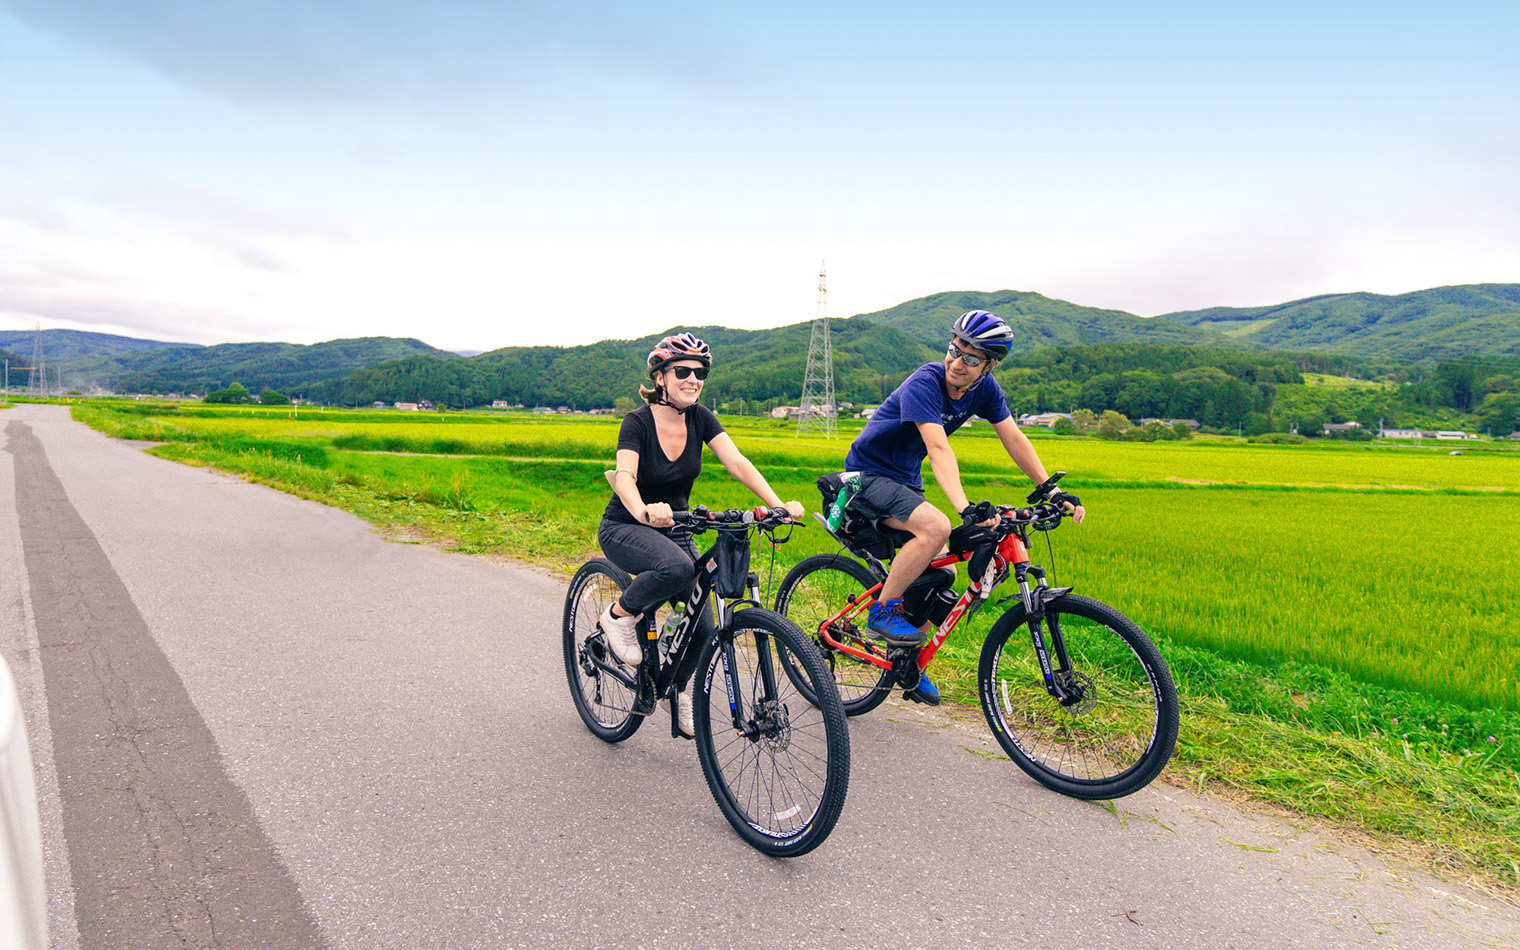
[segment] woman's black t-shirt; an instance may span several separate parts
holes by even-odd
[[[660,502],[670,505],[674,512],[688,509],[690,491],[701,470],[701,448],[725,430],[711,410],[696,403],[684,415],[687,431],[686,445],[679,457],[671,461],[661,447],[651,407],[646,405],[627,413],[622,420],[617,446],[618,450],[628,449],[639,453],[639,463],[636,484],[645,505]],[[604,513],[604,519],[620,523],[641,524],[628,511],[615,492]]]

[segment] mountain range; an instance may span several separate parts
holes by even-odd
[[[1115,343],[1329,354],[1381,365],[1476,356],[1520,357],[1520,284],[1481,284],[1437,288],[1394,296],[1359,293],[1323,295],[1266,307],[1209,309],[1142,317],[1122,311],[1092,308],[1030,292],[944,292],[909,301],[888,309],[831,321],[837,390],[868,400],[914,366],[938,356],[951,321],[967,309],[989,309],[1005,318],[1014,329],[1016,354],[1057,347]],[[601,406],[637,387],[640,357],[663,334],[573,347],[509,347],[464,357],[409,338],[369,337],[312,344],[254,343],[202,346],[56,329],[0,332],[0,347],[12,354],[12,377],[23,382],[32,351],[39,346],[49,370],[61,370],[68,388],[102,387],[121,392],[207,392],[237,381],[256,393],[265,388],[349,403],[407,398],[404,388],[454,391],[453,406],[500,398],[553,399],[552,393],[564,393],[566,402]],[[803,375],[810,327],[806,322],[765,331],[689,327],[713,342],[733,370],[743,370],[745,399],[795,398]]]
[[[1268,307],[1246,308],[1218,308],[1162,315],[1157,319],[1223,334],[1242,343],[1277,349],[1328,352],[1398,361],[1437,360],[1473,356],[1520,356],[1520,284],[1482,284],[1443,287],[1395,296],[1360,293],[1323,295]]]

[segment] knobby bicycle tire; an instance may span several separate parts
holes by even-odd
[[[1064,706],[1047,691],[1022,603],[1005,612],[992,628],[981,652],[978,680],[981,704],[989,725],[1008,756],[1030,776],[1055,791],[1081,799],[1109,799],[1129,795],[1148,785],[1161,771],[1173,753],[1179,725],[1178,699],[1171,674],[1157,648],[1137,625],[1111,607],[1090,598],[1069,594],[1046,605],[1046,637],[1053,667],[1057,665],[1053,626],[1058,628],[1071,662],[1070,682],[1080,699]]]
[[[794,857],[811,851],[827,838],[839,818],[847,793],[850,762],[848,726],[834,683],[818,650],[794,624],[771,610],[754,608],[735,611],[731,624],[702,646],[693,687],[695,739],[704,776],[725,817],[747,843],[769,856]],[[817,703],[807,699],[792,679],[776,670],[779,651],[789,651],[798,672],[809,684]],[[731,671],[733,694],[731,698],[726,673]],[[743,729],[735,729],[734,708]]]
[[[576,709],[588,729],[599,738],[610,743],[620,742],[633,736],[645,717],[632,713],[637,695],[624,684],[593,665],[588,654],[594,654],[609,663],[617,663],[598,626],[599,616],[630,584],[631,576],[607,559],[595,558],[583,565],[572,578],[566,598],[563,619],[563,648],[566,673]]]
[[[850,596],[860,594],[879,582],[866,566],[855,560],[826,552],[805,558],[792,568],[779,586],[775,601],[776,611],[795,623],[818,647],[835,680],[845,713],[852,717],[873,711],[887,698],[892,684],[892,672],[834,648],[823,639],[820,629],[824,622],[845,608]],[[831,631],[836,640],[885,658],[885,650],[881,643],[870,639],[865,630],[855,622],[844,622]],[[813,697],[789,653],[782,652],[782,668],[804,696],[813,702]]]

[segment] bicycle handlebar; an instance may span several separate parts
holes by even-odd
[[[695,533],[717,528],[741,526],[745,528],[754,527],[768,531],[786,524],[801,525],[805,526],[805,522],[791,519],[790,512],[784,507],[768,508],[763,506],[747,509],[729,509],[714,511],[700,505],[695,508],[685,511],[671,513],[675,524],[689,528]]]
[[[969,505],[963,515],[963,523],[967,526],[980,523],[996,516],[999,522],[992,530],[1002,529],[1006,532],[1018,527],[1033,527],[1039,530],[1049,530],[1057,526],[1062,519],[1071,515],[1060,502],[1048,501],[1022,507],[994,505],[987,500],[975,505]]]

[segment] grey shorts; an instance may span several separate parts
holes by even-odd
[[[897,519],[905,524],[914,511],[926,502],[923,492],[884,476],[863,474],[861,478],[861,487],[850,503],[850,507],[873,522],[889,517]]]

